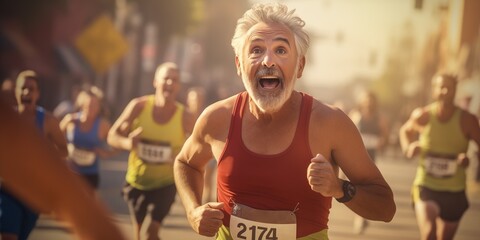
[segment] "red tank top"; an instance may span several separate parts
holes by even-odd
[[[313,158],[309,144],[308,136],[308,129],[313,97],[302,93],[302,101],[299,119],[293,141],[285,151],[272,155],[261,155],[248,150],[242,140],[242,119],[248,96],[246,91],[238,95],[232,114],[230,129],[224,150],[218,163],[217,182],[217,191],[218,201],[225,203],[223,224],[228,228],[233,202],[243,204],[260,210],[288,210],[293,211],[299,205],[295,212],[297,220],[297,237],[303,237],[327,228],[329,211],[331,207],[331,197],[325,197],[311,190],[307,178],[307,168]]]

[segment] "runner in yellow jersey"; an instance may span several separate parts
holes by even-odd
[[[468,208],[468,201],[465,193],[466,183],[466,171],[469,161],[466,155],[468,148],[469,140],[473,140],[476,144],[480,146],[480,128],[477,118],[472,114],[457,107],[454,103],[457,79],[454,75],[442,74],[433,78],[432,86],[434,102],[424,107],[415,109],[406,123],[400,128],[400,137],[402,149],[408,159],[419,155],[419,164],[413,186],[413,198],[421,239],[453,239],[462,216]]]
[[[168,213],[174,201],[176,193],[173,177],[173,161],[180,150],[187,136],[191,132],[195,119],[193,115],[185,110],[184,106],[176,101],[181,85],[178,67],[173,63],[164,63],[157,68],[153,83],[155,94],[132,99],[120,116],[113,125],[108,135],[108,143],[113,147],[130,151],[126,176],[126,184],[123,190],[123,194],[131,213],[135,231],[135,239],[140,239],[140,232],[146,232],[148,239],[159,239],[159,234],[162,221]],[[144,221],[149,216],[153,221]],[[147,231],[140,231],[143,227]]]

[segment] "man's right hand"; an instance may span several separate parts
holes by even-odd
[[[188,213],[188,219],[190,224],[194,230],[201,235],[211,237],[215,236],[222,225],[222,220],[224,217],[224,213],[220,210],[224,208],[224,203],[220,202],[210,202],[196,208],[192,211]]]
[[[128,137],[131,141],[130,151],[131,150],[133,150],[137,145],[140,140],[140,135],[143,131],[143,128],[141,127],[139,127],[133,130],[133,131],[129,133]]]
[[[421,149],[420,145],[418,141],[417,141],[410,143],[408,146],[408,148],[405,154],[408,159],[411,159],[416,156],[420,153]]]

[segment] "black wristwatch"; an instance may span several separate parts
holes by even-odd
[[[355,195],[356,193],[356,187],[350,182],[346,180],[343,180],[342,188],[344,195],[342,198],[336,199],[338,202],[343,203],[350,201]]]

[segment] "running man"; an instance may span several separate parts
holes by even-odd
[[[68,223],[76,238],[84,240],[111,239],[121,240],[126,239],[114,221],[110,212],[105,205],[88,194],[87,185],[69,170],[65,161],[40,135],[36,133],[36,127],[19,116],[11,107],[10,102],[0,98],[0,111],[2,115],[2,124],[0,124],[0,151],[3,155],[0,159],[0,177],[5,185],[11,185],[10,192],[41,212],[50,212],[63,221]],[[10,234],[1,239],[26,239]],[[0,217],[1,225],[6,221],[13,220]]]
[[[71,168],[85,179],[93,189],[98,189],[99,186],[100,158],[107,158],[116,153],[106,145],[106,140],[108,132],[111,126],[110,122],[107,118],[103,116],[102,102],[103,96],[103,92],[97,87],[91,86],[81,90],[77,96],[76,104],[80,111],[79,112],[67,114],[60,123],[60,127],[66,136],[68,143],[68,148],[69,152],[68,161]]]
[[[340,110],[322,103],[309,95],[294,90],[295,81],[301,77],[306,61],[305,57],[309,44],[309,38],[303,27],[305,23],[283,4],[256,4],[238,20],[232,43],[235,53],[235,65],[245,87],[246,91],[215,103],[206,108],[197,121],[193,132],[186,142],[175,161],[174,168],[176,185],[186,211],[189,223],[196,232],[205,236],[216,236],[216,240],[237,239],[257,239],[261,235],[266,239],[328,239],[328,221],[332,198],[337,199],[359,215],[372,220],[391,221],[396,209],[391,189],[366,151],[358,131],[349,117]],[[201,203],[205,169],[212,156],[217,160],[217,202]],[[350,181],[345,181],[337,178],[340,167]]]
[[[144,96],[131,100],[114,124],[108,134],[108,143],[116,148],[130,151],[126,176],[126,185],[123,190],[123,195],[128,204],[135,231],[135,239],[142,239],[140,233],[142,228],[146,229],[147,239],[159,239],[159,233],[162,221],[166,217],[175,198],[176,192],[173,176],[173,160],[180,150],[187,136],[192,130],[195,119],[193,115],[186,111],[184,106],[176,101],[181,85],[178,67],[173,63],[167,63],[160,65],[156,70],[153,83],[155,94]],[[149,215],[153,221],[144,221]]]
[[[17,101],[17,111],[22,119],[31,124],[36,126],[40,134],[45,136],[47,140],[63,160],[68,155],[66,140],[59,127],[59,122],[52,114],[36,104],[40,96],[39,79],[36,73],[30,70],[26,70],[19,74],[16,83],[15,93]],[[1,239],[5,240],[16,239],[27,239],[34,227],[38,218],[38,213],[34,211],[20,201],[10,193],[8,181],[0,188],[0,196],[1,200],[0,209],[1,211],[0,226]],[[16,159],[10,159],[12,162]]]
[[[470,139],[480,145],[480,128],[477,118],[472,114],[456,106],[454,102],[456,91],[457,77],[449,74],[439,74],[432,79],[432,86],[434,102],[424,107],[415,109],[408,120],[400,129],[400,140],[403,153],[410,159],[419,155],[419,161],[412,191],[414,207],[422,240],[439,239],[446,240],[453,239],[463,215],[469,206],[465,191],[466,185],[466,169],[469,164],[469,160],[466,155]]]

